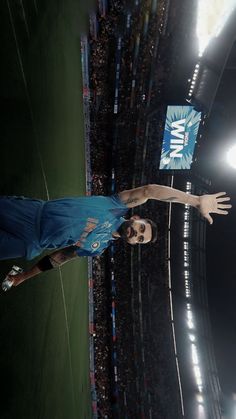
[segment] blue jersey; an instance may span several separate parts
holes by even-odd
[[[104,249],[108,247],[109,243],[112,239],[112,235],[120,226],[124,221],[123,216],[127,213],[128,209],[126,205],[121,201],[117,194],[110,197],[96,196],[77,198],[66,198],[48,201],[44,205],[41,216],[41,229],[40,246],[45,249],[63,248],[72,245],[76,245],[78,256],[93,256],[101,254]]]
[[[71,198],[66,198],[47,201],[31,199],[22,197],[0,197],[0,259],[5,259],[15,257],[26,257],[28,260],[34,258],[47,249],[56,249],[74,245],[79,256],[94,256],[100,254],[109,244],[112,239],[112,233],[116,231],[124,220],[123,216],[128,212],[128,208],[119,198],[117,194],[110,197],[98,196]]]

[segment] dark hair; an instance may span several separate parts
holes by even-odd
[[[146,218],[146,221],[151,225],[152,233],[152,237],[150,241],[150,243],[155,243],[157,240],[157,226],[155,222],[154,222],[150,219]]]

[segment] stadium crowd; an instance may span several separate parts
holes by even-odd
[[[170,318],[167,261],[167,231],[168,207],[162,203],[150,202],[134,212],[154,219],[158,226],[158,242],[151,246],[132,248],[117,241],[113,249],[106,250],[102,257],[93,259],[94,299],[95,313],[94,317],[95,377],[97,394],[98,418],[131,418],[146,417],[151,408],[154,417],[173,418],[179,410],[179,403],[170,396],[176,391],[177,382],[173,374],[174,364]],[[165,86],[169,76],[168,58],[164,52],[168,44],[169,36],[167,22],[169,10],[169,2],[165,0],[135,2],[135,1],[116,0],[108,2],[106,13],[96,15],[97,23],[95,31],[91,31],[89,40],[90,50],[90,79],[91,93],[90,110],[91,130],[90,135],[92,179],[92,194],[111,194],[112,186],[111,172],[115,173],[115,190],[119,191],[146,183],[167,183],[168,179],[158,171],[158,160],[160,155],[165,109]],[[115,303],[115,338],[111,317],[111,306]],[[111,285],[111,271],[114,271],[115,287]],[[118,48],[118,38],[122,38],[120,50]],[[169,406],[168,414],[164,409]]]

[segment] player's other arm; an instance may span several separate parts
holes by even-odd
[[[213,222],[213,220],[209,213],[216,213],[222,215],[227,215],[228,213],[227,209],[231,208],[231,204],[225,204],[225,202],[230,200],[230,198],[225,196],[225,192],[221,192],[216,194],[210,194],[199,196],[188,194],[182,191],[166,186],[154,184],[150,184],[141,187],[121,192],[119,195],[120,199],[130,208],[135,207],[144,203],[149,199],[153,199],[168,202],[178,203],[186,205],[187,204],[198,209],[202,216],[206,218],[211,225]]]
[[[16,275],[8,276],[9,280],[13,281],[13,286],[16,286],[28,279],[38,275],[43,272],[62,266],[65,263],[73,259],[78,256],[76,250],[75,246],[70,246],[63,249],[58,250],[49,255],[44,257],[38,261],[38,263],[33,266],[28,270]]]
[[[197,207],[200,205],[199,196],[191,195],[176,189],[170,187],[154,184],[150,184],[144,186],[124,191],[118,194],[120,198],[129,208],[133,208],[146,202],[147,200],[152,199],[169,202],[173,202],[185,204],[188,204],[192,206]]]

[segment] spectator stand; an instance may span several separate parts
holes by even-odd
[[[89,60],[89,46],[87,36],[81,36],[81,51],[82,69],[83,91],[83,97],[85,140],[86,171],[86,194],[91,196],[91,177],[90,144],[90,133],[91,129],[90,124],[90,93]],[[95,374],[94,351],[94,312],[93,289],[92,261],[93,260],[89,256],[88,261],[88,288],[89,296],[88,294],[89,304],[89,337],[90,359],[90,375],[91,393],[92,405],[93,419],[98,419],[97,406],[97,398],[95,382]]]
[[[165,0],[146,2],[134,1],[128,6],[119,0],[109,2],[106,10],[102,9],[99,2],[98,13],[92,16],[92,24],[90,28],[90,39],[82,38],[82,56],[84,87],[84,100],[87,117],[85,124],[87,167],[87,193],[104,194],[108,183],[103,168],[103,163],[106,158],[106,148],[111,146],[109,135],[109,115],[113,114],[113,119],[117,122],[111,126],[113,131],[111,180],[108,191],[138,186],[142,182],[157,181],[156,167],[153,163],[152,152],[160,147],[161,136],[158,130],[161,126],[158,117],[162,115],[162,108],[154,102],[158,92],[160,104],[162,84],[156,78],[156,70],[160,44],[161,20],[165,18]],[[150,309],[147,301],[152,298],[153,284],[142,264],[142,258],[152,263],[149,253],[127,249],[121,252],[115,245],[110,256],[111,271],[110,286],[110,299],[106,299],[103,287],[103,272],[104,257],[89,263],[89,304],[91,384],[94,417],[115,417],[118,412],[121,418],[139,417],[156,405],[157,412],[161,404],[151,392],[153,372],[150,368],[150,350],[147,346],[147,333],[153,327],[145,314]],[[107,334],[105,312],[101,313],[106,305],[110,306],[111,349],[107,348],[105,338]],[[113,374],[112,383],[112,404],[110,398],[105,361],[110,356]],[[163,298],[159,298],[163,318],[166,322],[166,306],[162,304],[168,300],[165,285],[159,284],[159,294],[163,293]],[[160,271],[161,275],[167,271],[165,248],[167,243],[163,233],[163,251],[159,257],[165,261]],[[111,38],[115,46],[115,61],[110,65],[108,58]],[[125,283],[124,272],[129,276],[130,264],[132,266],[131,285]],[[122,276],[114,263],[115,259],[122,262],[123,271]],[[107,85],[107,73],[114,73],[114,83]],[[121,336],[129,312],[130,319],[125,336]],[[160,233],[167,216],[164,212],[164,220],[159,227]],[[152,114],[153,108],[158,109],[159,115]],[[133,338],[133,344],[125,350],[123,345],[129,345]],[[123,126],[126,134],[121,135]],[[158,339],[164,339],[159,332]],[[110,107],[110,97],[114,100]],[[153,212],[157,218],[155,206]],[[97,303],[94,308],[94,296]],[[159,184],[164,180],[159,177]],[[158,349],[153,344],[154,352]],[[159,371],[160,380],[163,372]],[[112,412],[108,405],[110,400]],[[137,266],[141,272],[137,274]],[[148,284],[146,291],[145,280]],[[127,294],[131,293],[128,301]],[[128,261],[125,265],[124,257]],[[117,18],[122,15],[121,21]],[[163,361],[163,370],[166,365]]]
[[[95,40],[96,42],[98,35],[99,27],[99,23],[97,19],[97,16],[95,12],[91,12],[89,18],[89,26],[90,34],[91,38]]]
[[[108,9],[108,1],[106,0],[98,0],[98,8],[100,16],[104,18],[106,17]]]

